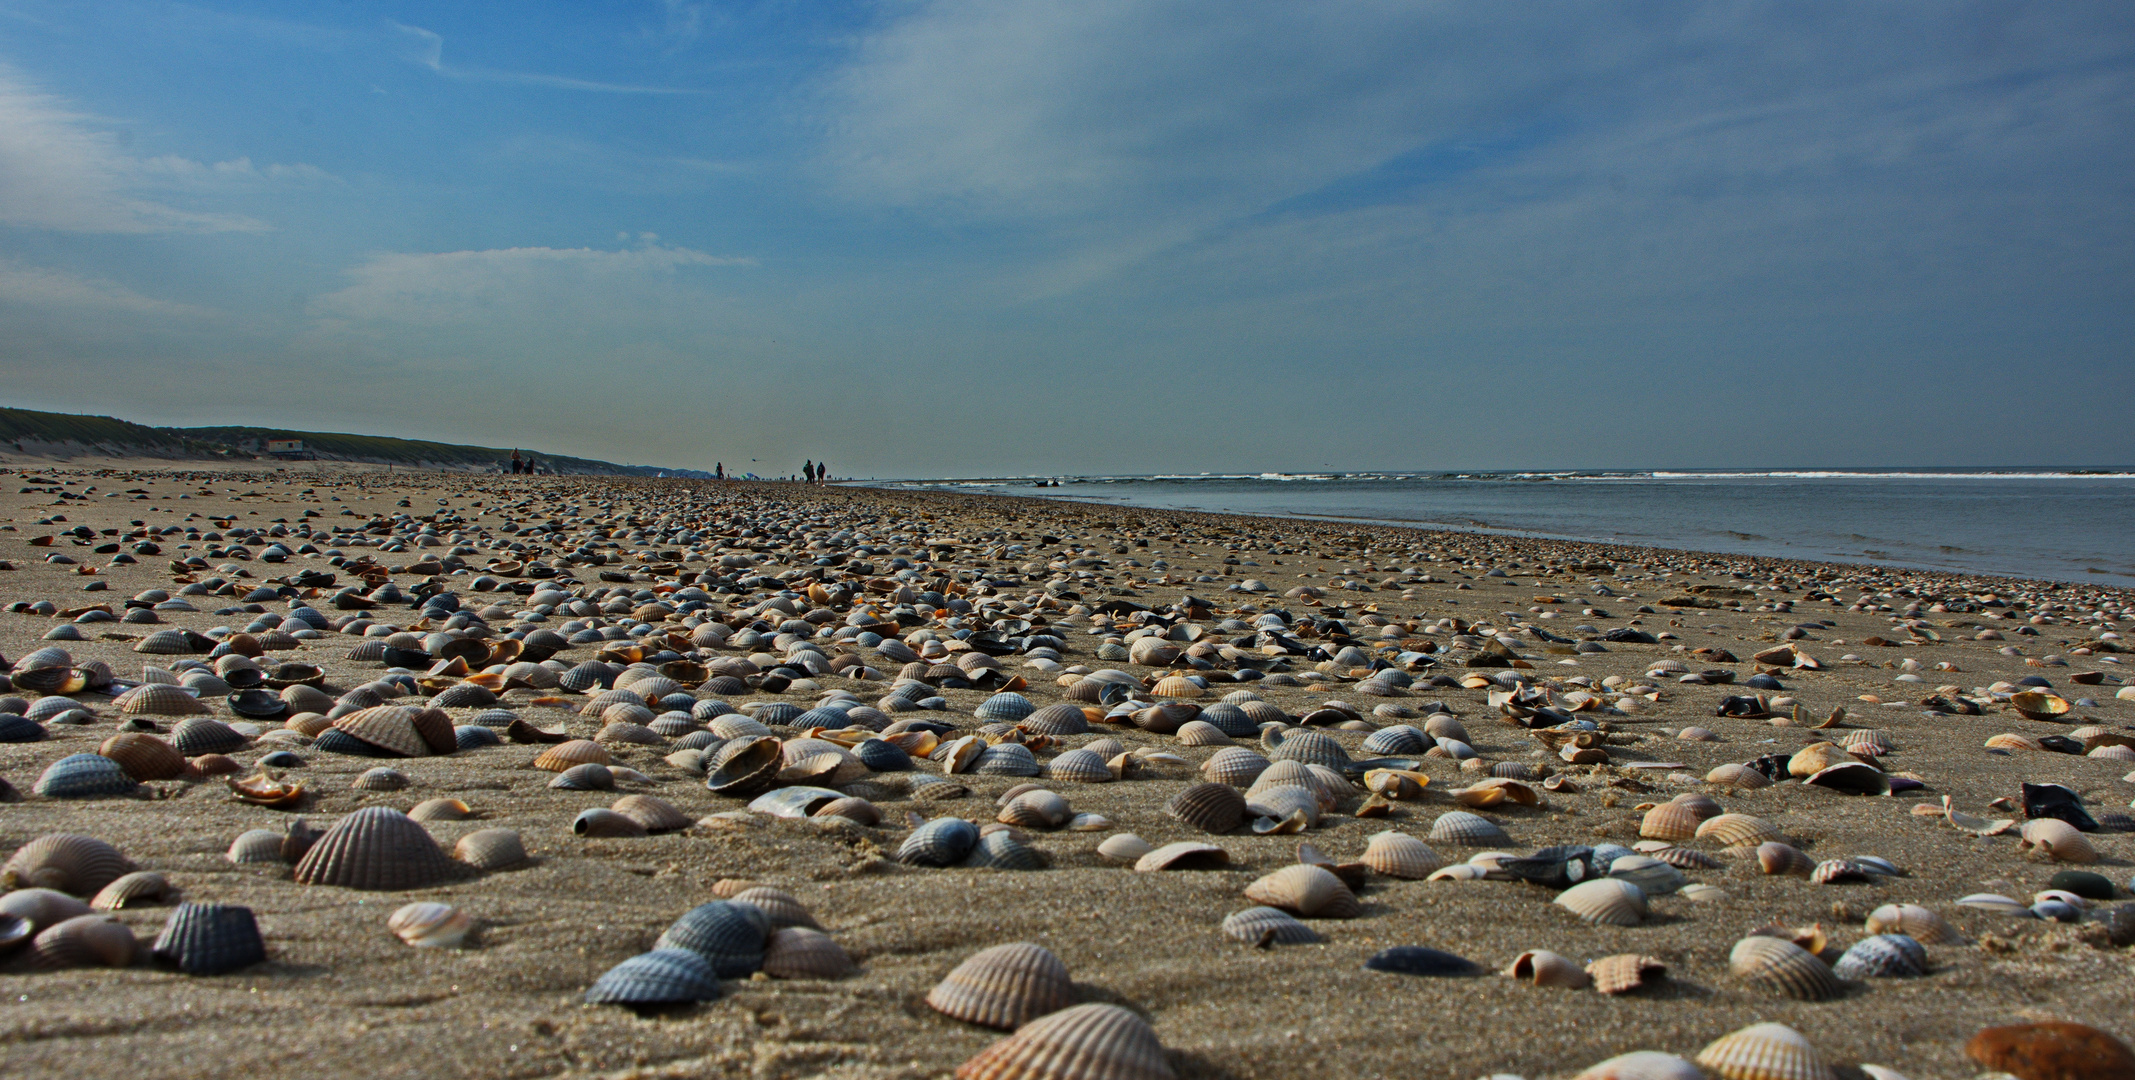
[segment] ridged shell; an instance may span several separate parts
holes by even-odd
[[[758,970],[762,964],[764,943],[771,927],[762,912],[753,906],[720,900],[700,905],[685,913],[666,929],[655,944],[656,949],[684,948],[707,959],[721,978],[744,977]]]
[[[2024,823],[2021,832],[2021,848],[2034,850],[2049,857],[2054,861],[2086,864],[2098,862],[2100,855],[2085,836],[2072,825],[2058,818],[2035,818]]]
[[[1760,772],[1745,765],[1737,763],[1719,765],[1705,775],[1705,782],[1751,789],[1764,787],[1770,783],[1770,779]]]
[[[1675,866],[1649,856],[1631,855],[1618,857],[1608,865],[1606,872],[1609,877],[1627,881],[1637,886],[1648,898],[1665,896],[1675,893],[1688,881]]]
[[[1234,742],[1231,737],[1212,725],[1199,720],[1194,720],[1182,725],[1175,734],[1180,745],[1191,746],[1219,746],[1230,745]]]
[[[964,863],[967,867],[1015,871],[1039,870],[1045,867],[1046,859],[1043,853],[1025,843],[1014,829],[1001,829],[983,833]]]
[[[1212,782],[1238,787],[1243,787],[1251,784],[1272,765],[1266,758],[1246,747],[1234,746],[1220,749],[1203,764],[1201,771],[1205,778]]]
[[[1737,942],[1730,954],[1730,967],[1735,974],[1764,989],[1803,1001],[1822,1001],[1838,996],[1843,990],[1843,985],[1824,962],[1794,942],[1754,934]]]
[[[461,866],[447,856],[423,827],[399,811],[384,807],[365,807],[341,818],[314,843],[295,867],[295,881],[309,885],[331,885],[364,890],[401,890],[427,887],[461,876]]]
[[[29,924],[29,931],[18,929],[14,932],[25,936],[69,918],[91,913],[92,908],[78,899],[53,889],[34,887],[30,888],[18,888],[0,895],[0,920],[7,918],[19,919]]]
[[[178,892],[161,873],[152,871],[133,871],[116,878],[96,893],[89,905],[95,910],[102,911],[120,910],[130,907],[163,903],[175,898]]]
[[[409,811],[410,818],[419,822],[464,820],[473,816],[472,809],[462,799],[441,797],[422,801]]]
[[[1965,1045],[1966,1055],[1997,1073],[2013,1073],[2025,1080],[2099,1080],[2135,1076],[2135,1052],[2111,1034],[2085,1025],[2061,1021],[2042,1022],[1985,1028],[1977,1033]]]
[[[206,714],[211,710],[193,695],[175,685],[151,683],[143,685],[125,694],[119,705],[120,711],[127,715],[180,716]]]
[[[827,934],[809,926],[785,926],[776,930],[767,941],[761,970],[769,977],[787,979],[837,979],[855,971],[855,966],[846,951]]]
[[[1867,937],[1851,946],[1833,966],[1833,973],[1841,979],[1856,980],[1877,977],[1912,977],[1925,974],[1927,967],[1926,951],[1918,941],[1906,935],[1888,934]]]
[[[820,929],[820,924],[793,894],[777,888],[758,885],[738,891],[726,898],[732,902],[751,905],[762,912],[769,926],[775,929],[797,926]]]
[[[631,817],[606,808],[590,808],[580,812],[572,821],[572,830],[576,835],[592,838],[643,837],[647,832],[643,824]]]
[[[1247,796],[1247,810],[1250,815],[1280,822],[1298,815],[1306,828],[1317,826],[1322,809],[1321,799],[1313,790],[1299,785],[1274,785]],[[1264,823],[1255,823],[1256,830],[1264,828]]]
[[[1372,835],[1360,860],[1374,872],[1387,877],[1415,880],[1424,879],[1444,864],[1439,855],[1423,841],[1397,831],[1385,831]]]
[[[234,905],[187,903],[176,906],[150,950],[155,959],[188,975],[211,976],[239,970],[266,961],[266,949],[251,909]]]
[[[450,905],[436,902],[415,902],[397,909],[387,919],[386,928],[410,946],[434,948],[458,948],[473,928],[473,916]]]
[[[19,847],[0,869],[0,883],[9,889],[48,889],[83,897],[93,896],[112,882],[133,869],[133,864],[113,846],[96,838],[74,834],[54,833],[38,837]]]
[[[576,739],[553,745],[535,758],[533,764],[535,768],[553,772],[560,772],[575,765],[590,763],[609,765],[613,760],[604,748],[589,740]]]
[[[1317,932],[1287,912],[1269,906],[1256,906],[1228,915],[1222,923],[1222,931],[1234,940],[1254,945],[1316,944],[1323,940]]]
[[[996,820],[1002,823],[1032,828],[1053,829],[1065,824],[1072,815],[1072,810],[1066,799],[1054,792],[1043,790],[1035,790],[1020,794],[1003,806]]]
[[[559,790],[612,790],[615,786],[615,778],[612,770],[605,764],[589,762],[571,766],[557,773],[547,786]]]
[[[1725,865],[1720,859],[1696,849],[1672,846],[1657,849],[1644,853],[1657,860],[1679,869],[1717,869]]]
[[[1653,957],[1635,954],[1618,954],[1599,959],[1589,964],[1586,969],[1596,990],[1605,994],[1616,995],[1635,992],[1656,985],[1665,979],[1667,970],[1663,962]]]
[[[1003,743],[987,747],[972,761],[968,771],[974,774],[1010,776],[1037,776],[1042,771],[1030,749],[1022,744]]]
[[[1709,818],[1698,827],[1695,834],[1696,839],[1711,841],[1727,847],[1748,846],[1782,838],[1779,830],[1769,822],[1751,815],[1728,813]]]
[[[391,756],[412,757],[427,756],[430,752],[429,746],[416,729],[414,718],[418,710],[404,706],[377,706],[346,714],[332,721],[333,728]]]
[[[1019,942],[990,947],[964,960],[926,995],[926,1003],[937,1011],[960,1021],[1010,1031],[1066,1007],[1074,1000],[1068,969],[1048,950],[1036,944]]]
[[[1248,811],[1245,797],[1234,788],[1222,783],[1205,782],[1185,788],[1167,801],[1164,808],[1166,814],[1206,833],[1221,834],[1236,829],[1246,821]]]
[[[390,767],[380,766],[363,771],[350,785],[352,789],[372,791],[394,791],[403,789],[409,786],[412,781],[403,773]]]
[[[1319,866],[1292,863],[1251,883],[1244,892],[1247,899],[1309,918],[1354,918],[1362,914],[1362,908],[1347,885],[1330,871]]]
[[[1511,839],[1497,824],[1484,817],[1464,811],[1449,811],[1437,817],[1426,839],[1460,846],[1485,847],[1509,844]]]
[[[937,818],[916,827],[899,847],[896,857],[902,863],[927,866],[951,866],[963,861],[978,843],[979,837],[977,828],[969,822],[958,818]]]
[[[1572,1080],[1706,1080],[1705,1075],[1692,1063],[1674,1055],[1653,1051],[1636,1051],[1602,1061],[1580,1073]]]
[[[1909,904],[1889,904],[1875,909],[1867,918],[1865,928],[1869,934],[1903,934],[1925,944],[1964,944],[1964,938],[1937,913],[1925,907]]]
[[[1367,738],[1362,745],[1362,750],[1373,754],[1391,756],[1413,756],[1427,752],[1435,743],[1435,739],[1411,725],[1399,724],[1380,729]]]
[[[181,629],[166,629],[148,634],[135,644],[132,650],[139,654],[160,655],[179,655],[200,653],[208,650],[196,646],[192,635]]]
[[[154,735],[140,732],[123,732],[104,741],[98,753],[115,761],[136,781],[173,779],[184,773],[186,766],[185,756],[168,742]]]
[[[1270,745],[1264,736],[1264,742],[1269,748],[1267,756],[1270,761],[1292,760],[1310,764],[1318,764],[1339,770],[1349,767],[1353,762],[1346,750],[1332,737],[1320,731],[1305,729],[1284,733]]]
[[[1116,1005],[1093,1003],[1070,1007],[1038,1020],[1006,1037],[960,1066],[954,1075],[960,1080],[1170,1080],[1176,1075],[1166,1062],[1160,1042],[1147,1023],[1131,1011]]]
[[[1103,756],[1087,749],[1077,749],[1065,752],[1055,757],[1047,766],[1046,775],[1053,779],[1081,783],[1105,783],[1115,779],[1108,767]]]
[[[1146,852],[1136,859],[1134,869],[1138,872],[1159,872],[1169,870],[1212,870],[1229,865],[1228,853],[1214,845],[1193,841],[1182,841],[1165,845]]]
[[[226,853],[227,861],[240,865],[267,864],[279,864],[285,861],[282,852],[283,835],[271,829],[254,829],[245,831],[235,838]]]
[[[1794,876],[1807,877],[1815,871],[1816,863],[1809,856],[1790,845],[1776,841],[1767,841],[1757,846],[1756,858],[1763,873],[1776,876]]]
[[[616,800],[609,809],[637,821],[647,833],[661,833],[687,828],[693,823],[693,818],[669,802],[655,796],[631,793]]]
[[[1104,857],[1119,862],[1134,862],[1156,849],[1146,841],[1131,833],[1122,833],[1108,837],[1097,846],[1097,853]]]
[[[108,914],[93,913],[69,918],[42,929],[32,940],[29,957],[32,966],[45,969],[95,965],[122,967],[130,966],[138,952],[138,944],[131,930]]]
[[[662,948],[625,960],[602,975],[584,995],[586,1003],[640,1006],[671,1005],[713,1000],[721,994],[718,974],[704,957],[688,950]]]
[[[96,754],[73,754],[62,758],[47,767],[34,785],[34,793],[52,798],[81,798],[134,794],[139,785],[117,762]]]
[[[781,744],[775,736],[739,736],[719,747],[707,769],[706,787],[713,792],[737,797],[761,791],[772,784],[782,764]]]
[[[973,715],[979,719],[1013,724],[1030,716],[1036,711],[1036,706],[1021,694],[1010,692],[1002,692],[989,697],[975,709]]]
[[[1583,882],[1565,890],[1552,901],[1590,923],[1619,926],[1636,926],[1642,923],[1647,913],[1645,893],[1632,883],[1610,878],[1599,878]]]
[[[472,831],[459,839],[453,851],[457,859],[479,870],[499,870],[523,864],[528,857],[519,833],[513,829],[494,828]]]
[[[1695,1056],[1695,1062],[1710,1073],[1725,1080],[1832,1080],[1832,1073],[1807,1039],[1793,1029],[1777,1023],[1760,1023],[1725,1036],[1708,1045]]]
[[[1641,822],[1639,835],[1643,838],[1673,841],[1687,840],[1696,836],[1703,819],[1689,805],[1670,802],[1656,805],[1646,813]]]
[[[1021,719],[1018,725],[1028,732],[1056,736],[1067,736],[1085,734],[1090,730],[1087,719],[1080,708],[1074,704],[1062,702],[1039,708]]]
[[[1583,989],[1592,983],[1591,976],[1574,961],[1557,953],[1546,950],[1530,950],[1520,954],[1505,971],[1506,976],[1538,986],[1574,989]]]

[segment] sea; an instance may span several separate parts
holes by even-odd
[[[870,486],[961,491],[1128,506],[1322,520],[1368,522],[1483,533],[1912,568],[2128,587],[2135,586],[2135,470],[1855,470],[1290,473],[875,480]]]

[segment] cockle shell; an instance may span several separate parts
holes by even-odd
[[[1740,763],[1728,763],[1716,767],[1708,772],[1705,777],[1706,782],[1748,789],[1760,788],[1768,785],[1771,780],[1762,773]]]
[[[1937,913],[1925,907],[1911,904],[1891,904],[1876,908],[1867,918],[1865,927],[1868,934],[1903,934],[1925,944],[1964,944],[1964,938]]]
[[[1653,1051],[1636,1051],[1602,1061],[1580,1073],[1572,1080],[1706,1080],[1703,1072],[1690,1062],[1674,1055]]]
[[[110,883],[133,869],[133,864],[112,845],[92,837],[63,833],[52,833],[33,839],[16,850],[0,870],[0,884],[9,889],[50,889],[79,896],[93,896]]]
[[[1322,867],[1293,863],[1253,882],[1244,890],[1247,899],[1309,918],[1354,918],[1362,914],[1362,909],[1349,887],[1330,871]]]
[[[1605,871],[1609,877],[1632,882],[1649,898],[1671,895],[1680,889],[1688,881],[1676,867],[1659,859],[1643,855],[1619,856],[1609,864]]]
[[[454,849],[454,857],[479,870],[496,870],[508,868],[526,862],[528,857],[519,833],[513,829],[493,828],[471,832],[460,838]]]
[[[409,811],[410,818],[419,822],[464,820],[473,816],[473,811],[464,801],[454,798],[441,797],[432,799],[419,803]]]
[[[253,829],[240,834],[232,843],[226,854],[227,861],[240,865],[279,863],[285,862],[282,852],[283,835],[268,829]]]
[[[90,902],[90,908],[100,911],[111,911],[136,906],[168,902],[177,896],[178,891],[161,873],[153,871],[134,871],[118,877],[98,891]]]
[[[1103,857],[1119,862],[1135,862],[1155,849],[1153,845],[1132,833],[1122,833],[1108,837],[1098,845],[1097,852]]]
[[[1091,1003],[1061,1009],[1021,1028],[961,1065],[955,1072],[956,1080],[1172,1080],[1176,1075],[1166,1061],[1161,1044],[1147,1022],[1129,1010],[1116,1005]]]
[[[1641,822],[1639,835],[1644,838],[1672,841],[1686,840],[1696,836],[1702,819],[1691,806],[1671,802],[1656,805],[1648,810]]]
[[[1510,843],[1510,837],[1495,823],[1484,817],[1464,811],[1449,811],[1437,817],[1426,839],[1460,846],[1483,847]]]
[[[186,766],[185,756],[167,741],[154,735],[141,732],[123,732],[104,741],[98,753],[115,761],[136,781],[173,779],[184,773]]]
[[[1031,943],[1020,942],[994,946],[965,959],[926,995],[926,1003],[940,1013],[965,1022],[1011,1031],[1037,1018],[1067,1007],[1074,1000],[1068,969],[1047,948]]]
[[[1597,878],[1575,885],[1559,894],[1552,902],[1591,923],[1620,926],[1636,926],[1643,922],[1648,910],[1645,895],[1637,886],[1629,882],[1610,878]]]
[[[336,885],[354,889],[398,891],[435,885],[462,875],[462,868],[445,854],[422,826],[395,809],[377,806],[360,809],[340,819],[315,842],[295,867],[295,881],[309,885]]]
[[[774,930],[794,926],[821,929],[820,924],[798,899],[786,891],[768,886],[756,885],[733,893],[726,898],[733,902],[753,906],[763,913],[770,927]]]
[[[835,979],[849,974],[856,969],[848,953],[828,935],[810,926],[788,925],[775,930],[766,942],[761,971],[767,976],[784,979]]]
[[[2135,1055],[2126,1044],[2106,1032],[2081,1024],[2057,1021],[1986,1028],[1975,1034],[1964,1048],[1969,1057],[1994,1071],[2012,1074],[2027,1080],[2101,1080],[2135,1075]]]
[[[2099,854],[2086,837],[2072,825],[2058,818],[2033,818],[2022,825],[2020,848],[2027,850],[2034,850],[2054,861],[2088,864],[2099,861]]]
[[[1706,819],[1696,830],[1695,838],[1709,841],[1728,847],[1748,846],[1782,838],[1778,828],[1762,818],[1744,814],[1727,813]]]
[[[761,966],[765,940],[770,930],[769,921],[761,910],[751,905],[719,900],[699,905],[676,919],[655,942],[655,949],[682,948],[705,957],[722,978],[746,977]]]
[[[58,968],[95,965],[126,967],[132,963],[138,949],[137,940],[129,928],[108,914],[92,913],[66,919],[40,930],[32,940],[30,951],[30,964],[40,968]]]
[[[1002,808],[996,820],[1003,823],[1031,828],[1053,829],[1065,824],[1073,814],[1067,800],[1056,793],[1044,789],[1021,793]]]
[[[33,786],[34,793],[50,798],[83,798],[134,794],[140,786],[117,762],[100,755],[81,753],[60,758],[45,769]]]
[[[980,837],[977,828],[969,822],[958,818],[944,817],[928,821],[912,831],[898,849],[897,860],[910,865],[933,866],[951,866],[963,861],[977,845]]]
[[[1841,979],[1856,980],[1874,977],[1911,977],[1925,974],[1927,967],[1926,951],[1920,943],[1908,936],[1897,934],[1869,936],[1851,946],[1833,966],[1833,973]]]
[[[1667,971],[1665,964],[1654,957],[1632,954],[1619,954],[1598,959],[1587,966],[1586,971],[1593,981],[1595,989],[1605,994],[1620,995],[1651,987],[1665,980]]]
[[[207,714],[211,709],[191,693],[176,685],[149,682],[114,699],[121,713],[127,715],[180,716]]]
[[[1214,845],[1192,841],[1181,841],[1159,847],[1142,854],[1135,862],[1134,869],[1138,872],[1156,872],[1170,870],[1203,870],[1218,869],[1229,864],[1229,856],[1223,849]]]
[[[1730,967],[1735,974],[1758,986],[1802,1001],[1822,1001],[1839,995],[1843,990],[1842,983],[1825,963],[1807,950],[1791,941],[1760,935],[1752,935],[1737,942],[1730,954]]]
[[[1706,1046],[1695,1058],[1697,1064],[1723,1080],[1832,1080],[1832,1073],[1807,1039],[1793,1029],[1777,1023],[1760,1023],[1725,1036]]]
[[[585,994],[584,1000],[591,1004],[617,1004],[644,1006],[679,1004],[717,999],[721,992],[718,973],[703,956],[685,949],[661,948],[627,959],[602,975]]]
[[[1374,872],[1389,877],[1414,880],[1426,878],[1444,864],[1442,858],[1424,842],[1406,834],[1389,830],[1372,835],[1360,860]]]
[[[1520,954],[1504,972],[1507,976],[1539,986],[1584,989],[1592,982],[1590,975],[1571,959],[1547,950],[1530,950]]]
[[[590,808],[580,812],[572,821],[572,831],[577,835],[589,838],[633,838],[648,835],[643,823],[628,815],[606,808]]]
[[[409,786],[411,781],[403,772],[386,766],[381,766],[363,771],[350,785],[352,789],[374,791],[394,791],[403,789]]]
[[[473,926],[473,916],[450,905],[436,902],[415,902],[397,909],[387,919],[387,929],[412,947],[457,948],[462,944]]]
[[[693,819],[671,803],[655,796],[640,794],[624,795],[611,804],[611,810],[636,822],[648,833],[662,833],[687,828],[693,823]]]
[[[1168,815],[1204,832],[1215,834],[1229,832],[1245,822],[1248,812],[1245,797],[1234,788],[1222,783],[1205,782],[1190,786],[1172,797],[1165,805],[1164,810]]]
[[[17,889],[0,896],[0,916],[19,919],[29,924],[31,933],[70,918],[91,913],[91,906],[62,892],[48,888],[35,887]]]
[[[1106,765],[1104,756],[1087,749],[1077,749],[1062,753],[1048,763],[1046,775],[1057,780],[1085,783],[1103,783],[1112,781],[1115,777]]]
[[[1262,947],[1273,944],[1315,944],[1323,940],[1318,933],[1288,913],[1269,906],[1257,906],[1239,911],[1226,917],[1222,925],[1223,932],[1234,940]]]
[[[1805,854],[1790,845],[1776,841],[1768,841],[1757,845],[1756,856],[1762,872],[1768,875],[1809,876],[1817,864]]]
[[[607,750],[591,740],[575,739],[554,745],[536,757],[533,763],[535,768],[552,772],[560,772],[576,765],[590,763],[609,765],[613,761]]]

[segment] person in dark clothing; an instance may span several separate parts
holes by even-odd
[[[726,476],[724,471],[723,462],[716,464],[716,472],[715,477],[719,480],[725,480]]]

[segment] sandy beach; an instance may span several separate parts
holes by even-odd
[[[833,634],[861,602],[887,612],[899,587],[966,601],[979,615],[926,610],[897,628],[911,641],[999,618],[1059,635],[1058,661],[997,657],[1031,704],[1052,706],[1087,672],[1203,676],[1200,708],[1247,689],[1295,720],[1347,701],[1361,723],[1328,732],[1357,758],[1372,730],[1450,711],[1483,762],[1526,764],[1539,804],[1488,806],[1511,843],[1485,850],[1427,841],[1447,865],[1483,852],[1639,842],[1643,807],[1692,791],[1771,823],[1813,861],[1876,855],[1900,873],[1823,885],[1692,840],[1719,865],[1684,872],[1718,897],[1655,896],[1641,926],[1590,925],[1550,902],[1556,891],[1516,880],[1366,880],[1360,918],[1308,920],[1324,943],[1254,948],[1220,931],[1254,880],[1296,861],[1300,841],[1345,864],[1388,828],[1422,838],[1479,775],[1448,756],[1421,759],[1429,787],[1369,818],[1362,781],[1303,834],[1200,833],[1163,810],[1216,750],[1119,722],[1039,748],[1038,763],[1101,737],[1166,755],[1109,784],[1029,778],[1111,823],[1099,831],[1027,830],[1051,865],[1033,872],[917,867],[895,861],[911,813],[993,822],[996,798],[1025,777],[957,774],[964,798],[915,800],[904,773],[858,779],[881,824],[752,815],[652,745],[608,745],[613,760],[648,777],[607,791],[557,791],[532,760],[546,747],[518,743],[389,761],[258,739],[230,753],[248,775],[269,750],[295,752],[307,797],[292,810],[235,802],[221,778],[154,780],[129,797],[58,800],[31,793],[53,761],[98,749],[126,720],[108,694],[74,694],[91,718],[0,749],[0,773],[24,798],[0,806],[0,851],[55,832],[99,837],[194,901],[242,905],[256,913],[268,960],[232,974],[193,978],[151,964],[35,970],[22,950],[0,965],[0,1056],[8,1076],[153,1078],[308,1072],[386,1077],[828,1077],[875,1080],[945,1076],[1005,1034],[938,1015],[922,999],[955,964],[990,945],[1035,941],[1067,965],[1080,1001],[1118,1003],[1148,1019],[1179,1077],[1564,1077],[1632,1049],[1692,1055],[1717,1037],[1764,1020],[1795,1027],[1840,1071],[1881,1064],[1914,1079],[1975,1076],[1962,1044],[1982,1027],[2044,1019],[2076,1020],[2135,1042],[2135,979],[2105,925],[2118,898],[2067,924],[1956,905],[1967,894],[2000,893],[2028,904],[2065,865],[2020,849],[2017,833],[1975,836],[1921,806],[2006,819],[2023,783],[2067,785],[2097,817],[2128,812],[2130,761],[2043,749],[1990,750],[1990,737],[2063,735],[2082,726],[2135,735],[2135,701],[2118,698],[2131,596],[2108,588],[1348,525],[793,484],[478,477],[332,470],[194,472],[113,462],[109,468],[19,466],[0,485],[0,652],[10,663],[51,644],[130,683],[185,657],[136,653],[145,634],[174,627],[219,635],[292,610],[289,596],[244,611],[246,593],[313,571],[336,582],[290,588],[324,616],[414,629],[423,585],[453,593],[491,640],[572,621],[630,627],[634,607],[696,586],[704,605],[654,617],[697,663],[783,650],[694,646],[693,630],[789,590],[826,615],[816,645],[865,665],[701,698],[810,706],[836,690],[875,706],[907,665]],[[729,978],[719,1000],[653,1013],[581,1003],[586,988],[732,879],[788,891],[858,965],[839,980]],[[233,865],[224,855],[241,832],[443,797],[463,799],[476,817],[425,825],[445,850],[474,829],[516,829],[530,862],[406,893],[297,884],[287,863]],[[1830,1001],[1792,1001],[1730,973],[1729,950],[1752,928],[1822,925],[1831,961],[1864,936],[1869,913],[1893,902],[1928,906],[1966,939],[1929,945],[1927,975],[1861,981]],[[1709,771],[1866,730],[1888,737],[1880,769],[1915,785],[1872,798],[1787,781],[1754,788],[1706,783]],[[1533,948],[1585,961],[1636,952],[1666,964],[1664,984],[1625,996],[1530,985],[1496,973]],[[1476,677],[1508,675],[1599,727],[1605,762],[1573,764],[1496,706]],[[1097,653],[1151,611],[1253,658],[1262,679],[1220,654],[1170,672]],[[663,835],[588,839],[572,833],[573,817],[633,792],[666,799],[698,824]],[[182,587],[177,578],[232,586],[147,622],[81,622],[81,641],[44,641],[69,611]],[[295,641],[264,660],[317,665],[332,697],[380,678],[383,661],[349,659],[362,630]],[[1095,850],[1116,833],[1221,846],[1224,869],[1141,873]],[[465,949],[410,948],[386,929],[387,915],[413,899],[448,902],[477,922]],[[591,740],[604,726],[574,692],[511,688],[498,703],[535,727]],[[1364,969],[1366,958],[1394,945],[1426,945],[1474,960],[1483,974],[1427,979]],[[359,578],[328,553],[373,560],[409,599],[357,612],[331,602]],[[2074,706],[2053,723],[2026,719],[1989,689],[2033,675]],[[977,732],[991,688],[944,688],[944,709],[891,712]],[[1776,720],[1715,715],[1752,675],[1777,668]],[[2087,838],[2125,899],[2135,840],[2110,820]],[[597,615],[517,619],[536,583],[592,600]],[[1394,697],[1360,693],[1361,654],[1409,677]],[[152,904],[115,912],[147,949],[170,911]],[[1249,627],[1279,609],[1299,651],[1275,656]],[[409,777],[401,791],[353,790],[355,777],[384,764]],[[1788,642],[1818,662],[1814,670],[1752,660]],[[1924,710],[1929,697],[1976,705],[1977,716]],[[569,669],[602,651],[588,642],[555,654]],[[1312,619],[1339,619],[1354,655],[1342,650]],[[1685,683],[1661,661],[1736,680]],[[1512,667],[1470,666],[1489,651],[1507,651]],[[273,540],[293,551],[284,563],[259,558]]]

